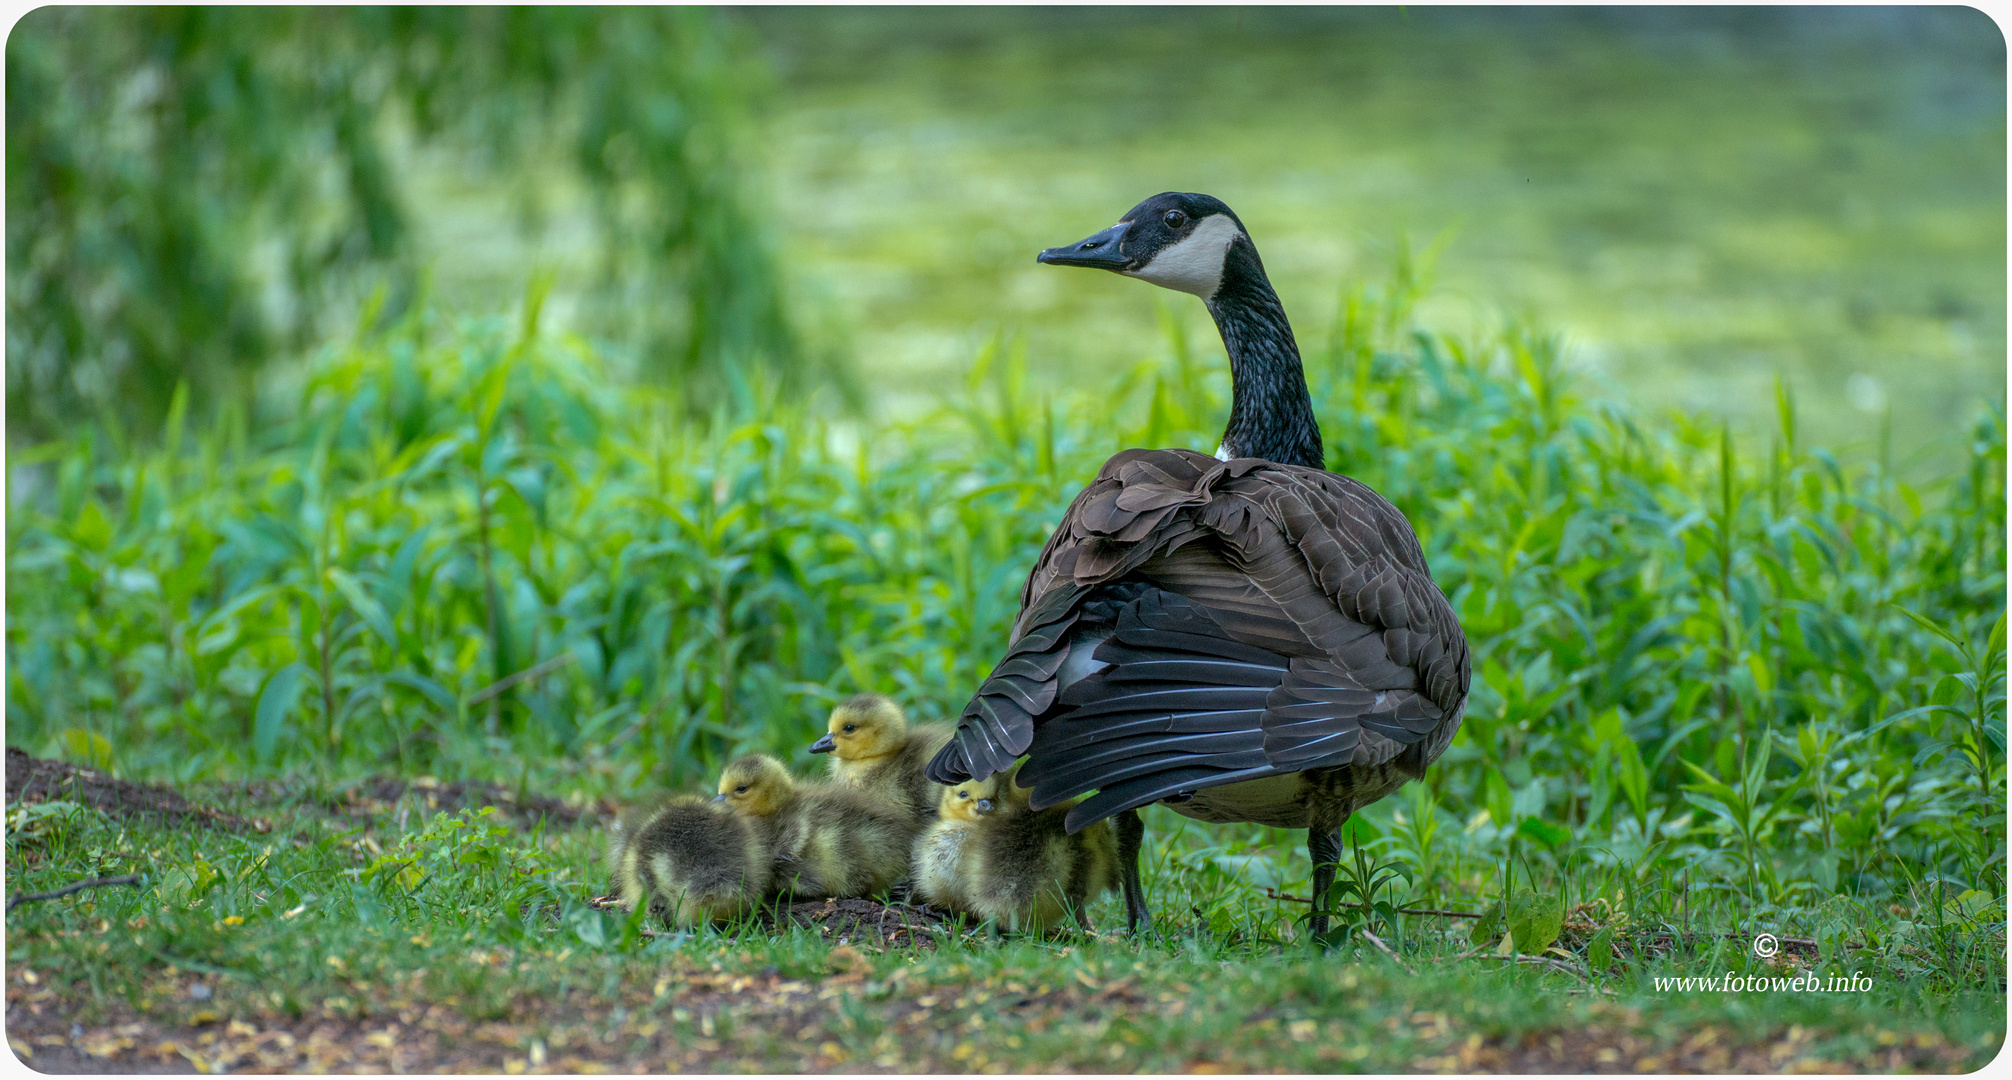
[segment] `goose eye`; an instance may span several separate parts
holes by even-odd
[[[857,729],[855,724],[848,723],[843,726],[842,731],[845,733],[852,733]]]
[[[748,788],[746,785],[740,785],[735,789],[737,794],[743,794],[747,792]]]
[[[1178,229],[1186,223],[1187,217],[1182,211],[1176,210],[1168,211],[1162,220],[1169,229]]]

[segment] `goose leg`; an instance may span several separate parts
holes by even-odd
[[[1152,920],[1144,898],[1139,863],[1143,834],[1143,822],[1136,810],[1126,810],[1114,816],[1113,823],[1116,836],[1121,885],[1127,911],[1127,932],[1135,933],[1150,928]]]
[[[1313,864],[1312,877],[1312,895],[1316,908],[1310,922],[1310,934],[1317,936],[1328,930],[1328,917],[1319,910],[1327,904],[1327,894],[1333,883],[1342,849],[1342,843],[1339,829],[1310,828],[1308,839],[1308,852]]]

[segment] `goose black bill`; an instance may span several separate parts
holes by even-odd
[[[1121,252],[1122,241],[1128,228],[1128,223],[1120,223],[1074,244],[1044,250],[1037,257],[1037,262],[1045,264],[1097,268],[1118,271],[1128,269],[1133,261]]]
[[[809,748],[809,752],[816,754],[821,754],[833,752],[836,746],[834,738],[831,734],[827,733],[812,744]]]

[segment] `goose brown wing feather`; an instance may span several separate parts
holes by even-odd
[[[1449,604],[1432,581],[1417,537],[1395,507],[1355,480],[1322,471],[1249,459],[1222,462],[1190,450],[1128,450],[1112,457],[1073,502],[1028,577],[1008,654],[967,707],[954,741],[931,763],[930,776],[940,782],[1001,771],[1034,745],[1028,780],[1046,775],[1036,797],[1102,789],[1070,813],[1070,827],[1196,786],[1336,764],[1382,762],[1407,751],[1434,757],[1450,739],[1470,683],[1468,648]],[[1123,605],[1114,634],[1093,655],[1110,667],[1058,694],[1055,684],[1087,608],[1095,608],[1126,582],[1156,586],[1205,610],[1206,627],[1137,598]],[[1211,672],[1209,662],[1272,667],[1276,677],[1256,724],[1264,761],[1254,760],[1224,728],[1186,718],[1212,713],[1252,731],[1246,711],[1189,691],[1244,683],[1233,667]],[[1049,754],[1069,755],[1068,768],[1045,760]],[[1160,725],[1177,717],[1188,732]]]
[[[1038,734],[1042,755],[1065,755],[1088,749],[1100,743],[1169,732],[1211,732],[1225,730],[1257,730],[1264,708],[1260,705],[1254,708],[1195,712],[1186,714],[1157,714],[1112,720],[1108,718],[1096,725],[1079,729],[1059,722],[1043,725]]]

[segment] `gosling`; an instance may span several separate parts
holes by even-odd
[[[751,755],[730,763],[722,775],[717,799],[754,824],[768,840],[773,859],[770,891],[800,897],[862,897],[884,892],[906,873],[914,833],[904,808],[891,800],[835,784],[796,781],[779,760],[763,755]]]
[[[943,789],[937,819],[915,844],[911,875],[915,894],[931,905],[951,911],[971,911],[963,886],[963,865],[977,827],[994,808],[998,778],[972,779]]]
[[[1064,826],[1071,803],[1034,811],[1029,807],[1030,792],[1003,775],[946,789],[939,810],[939,821],[918,844],[915,871],[918,891],[933,901],[987,920],[1007,930],[1047,933],[1071,915],[1084,930],[1093,930],[1086,910],[1094,899],[1115,889],[1118,882],[1116,837],[1107,822],[1099,821],[1073,835]]]
[[[616,823],[606,857],[620,903],[630,912],[646,905],[651,914],[671,925],[689,927],[703,923],[725,921],[755,909],[768,891],[772,877],[773,851],[759,828],[715,802],[695,797],[667,799]]]
[[[934,820],[943,786],[926,779],[927,762],[950,741],[952,729],[944,724],[911,725],[904,711],[889,698],[875,694],[859,694],[839,704],[829,716],[827,733],[809,747],[812,754],[831,753],[831,774],[839,784],[884,794],[899,801],[909,813],[918,834]]]

